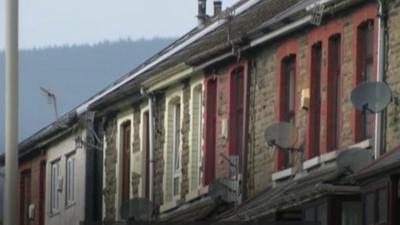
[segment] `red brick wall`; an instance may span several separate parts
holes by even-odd
[[[32,225],[40,225],[39,220],[40,214],[39,216],[40,200],[45,208],[45,203],[46,203],[45,199],[40,199],[40,190],[41,186],[40,181],[41,173],[41,165],[46,159],[45,155],[39,155],[34,157],[29,160],[20,161],[19,167],[19,171],[20,175],[19,177],[20,181],[18,183],[19,187],[18,188],[18,203],[17,201],[18,209],[18,224],[20,224],[21,216],[21,206],[20,208],[22,190],[21,183],[21,178],[22,178],[21,174],[25,172],[30,171],[31,175],[31,179],[30,190],[31,190],[30,197],[31,201],[29,204],[35,204],[35,213],[34,220],[29,223]],[[46,210],[44,207],[44,213]]]

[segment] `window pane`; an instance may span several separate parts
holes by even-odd
[[[374,223],[374,195],[373,193],[369,193],[365,195],[364,212],[365,221],[366,225],[373,225]]]
[[[342,205],[342,225],[361,225],[361,217],[362,213],[361,202],[343,202]]]
[[[305,210],[305,214],[304,217],[305,221],[315,221],[315,208],[310,208]]]
[[[386,189],[382,189],[378,191],[378,222],[386,222],[387,220],[387,193]]]
[[[317,209],[317,221],[322,223],[320,224],[322,225],[327,225],[327,203],[325,203],[323,204],[318,206]]]

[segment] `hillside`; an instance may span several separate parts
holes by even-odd
[[[170,38],[164,39],[158,38],[150,40],[123,40],[116,42],[103,42],[96,45],[70,46],[54,47],[41,49],[23,50],[20,55],[20,140],[23,140],[44,126],[54,121],[55,115],[52,106],[48,105],[48,101],[44,94],[40,91],[40,87],[53,90],[56,94],[59,114],[62,115],[93,95],[109,84],[128,72],[161,49],[165,47],[175,39]],[[3,146],[4,114],[4,91],[0,91],[0,98],[0,146]],[[0,51],[0,90],[4,90],[4,53]],[[3,147],[1,147],[0,152],[3,151]]]
[[[44,94],[40,91],[40,87],[53,90],[56,94],[59,114],[61,115],[69,111],[120,77],[128,72],[160,50],[172,42],[174,38],[158,38],[150,40],[123,40],[116,42],[104,42],[91,46],[87,45],[79,46],[67,46],[38,49],[26,50],[21,51],[20,56],[20,135],[21,141],[48,124],[54,121],[55,117],[54,109],[48,103],[48,101]],[[4,142],[4,52],[0,52],[0,97],[0,153],[3,153]],[[2,205],[3,199],[3,178],[0,178],[0,218],[2,218],[3,209]]]

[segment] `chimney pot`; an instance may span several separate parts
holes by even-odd
[[[214,3],[214,16],[215,16],[221,13],[222,9],[222,1],[220,0],[215,0]]]
[[[197,17],[199,22],[199,24],[203,24],[206,20],[207,19],[206,8],[206,4],[207,4],[206,0],[198,0],[198,13]]]

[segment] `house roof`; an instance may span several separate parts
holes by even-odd
[[[381,174],[390,171],[399,170],[400,168],[400,147],[397,148],[387,153],[380,158],[372,162],[359,170],[355,175],[356,179],[360,180],[364,180]]]
[[[266,216],[281,210],[283,210],[298,206],[304,203],[324,196],[328,194],[352,194],[357,193],[359,189],[357,186],[352,186],[355,184],[353,180],[338,171],[338,169],[335,163],[334,163],[326,167],[318,169],[298,178],[295,178],[270,188],[248,201],[243,203],[240,207],[224,215],[222,220],[247,220]]]

